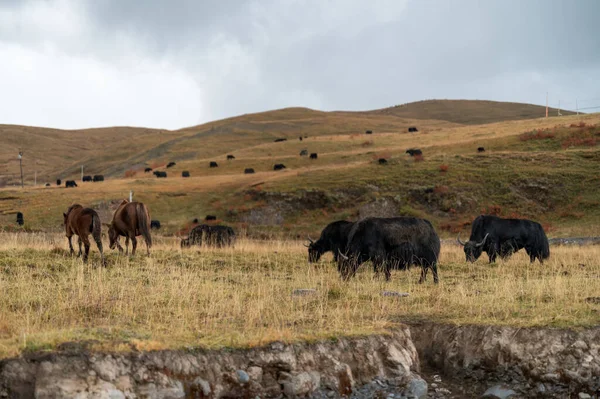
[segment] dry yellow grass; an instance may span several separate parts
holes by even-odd
[[[60,234],[3,234],[0,239],[0,357],[13,356],[28,350],[50,349],[64,341],[97,340],[97,346],[106,349],[151,349],[193,346],[253,346],[276,340],[290,341],[382,332],[400,322],[421,319],[455,323],[576,326],[597,325],[600,321],[600,305],[585,300],[600,293],[600,247],[553,247],[551,258],[546,264],[530,264],[524,254],[519,253],[510,260],[489,266],[484,258],[473,264],[466,264],[460,247],[443,244],[440,267],[440,285],[434,286],[430,275],[427,284],[417,285],[418,269],[394,273],[390,283],[373,276],[371,265],[364,265],[356,278],[346,284],[340,280],[329,256],[316,265],[307,265],[305,248],[298,242],[286,241],[257,242],[241,239],[234,248],[180,250],[175,240],[158,237],[152,256],[120,257],[113,252],[108,255],[109,268],[99,268],[97,251],[92,247],[91,263],[86,265],[66,254],[66,239]],[[403,298],[381,296],[383,290],[408,292],[411,296]],[[315,289],[315,295],[293,296],[291,291],[304,288]]]

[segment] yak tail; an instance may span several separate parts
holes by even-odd
[[[101,231],[102,226],[101,221],[98,214],[95,211],[92,216],[92,223],[90,227],[91,232],[94,240],[96,243],[101,256],[103,256],[103,249]]]
[[[545,233],[543,229],[540,224],[539,231],[537,235],[537,247],[539,252],[540,260],[544,259],[548,259],[550,255],[549,244],[549,242]]]
[[[136,207],[136,215],[138,223],[139,232],[144,238],[149,249],[152,245],[152,240],[150,230],[150,218],[149,213],[146,206],[142,203],[138,203]]]

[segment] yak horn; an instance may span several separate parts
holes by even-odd
[[[310,245],[304,244],[302,245],[308,248],[310,247]]]
[[[481,247],[485,242],[489,234],[490,233],[487,233],[481,242],[476,244],[476,247]]]
[[[344,260],[348,260],[349,258],[349,257],[345,255],[338,249],[339,256],[341,256]]]
[[[311,236],[307,236],[307,237],[311,244],[314,242],[310,237]]]
[[[460,232],[457,237],[457,239],[458,243],[462,245],[463,246],[467,245],[466,244],[466,243],[460,240]]]

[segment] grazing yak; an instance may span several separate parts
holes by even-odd
[[[306,156],[308,155],[308,151],[306,149],[303,149],[302,151],[301,149],[300,156]]]
[[[227,160],[231,160],[235,159],[235,156],[230,154],[231,155],[227,155]]]
[[[205,220],[206,221],[213,221],[217,219],[218,218],[214,215],[206,215]]]
[[[91,182],[92,180],[92,176],[88,175],[84,176],[83,175],[82,181],[85,182]]]
[[[221,247],[226,246],[232,246],[235,242],[235,232],[231,227],[222,225],[212,226],[204,224],[195,227],[191,230],[188,238],[181,239],[181,248],[189,247],[193,245],[203,246],[202,245]]]
[[[245,168],[244,173],[247,174],[251,174],[255,173],[254,169],[252,168]]]
[[[159,230],[161,228],[161,224],[159,220],[151,220],[150,224],[150,228],[153,229]]]
[[[299,141],[302,141],[303,140],[302,136],[299,136]]]
[[[371,130],[366,130],[365,134],[366,133],[367,134],[371,134],[374,132]]]
[[[214,161],[210,161],[209,166],[210,168],[214,168],[218,167],[218,163]]]
[[[405,152],[411,156],[420,155],[422,155],[422,151],[419,149],[409,149]]]
[[[93,182],[100,182],[104,181],[104,176],[102,175],[94,175],[93,178]]]
[[[305,245],[308,249],[308,260],[311,264],[313,262],[318,262],[321,256],[328,251],[332,251],[334,259],[337,263],[339,251],[345,251],[348,235],[353,222],[342,220],[329,223],[322,231],[319,239],[315,242],[308,236],[309,244]]]
[[[388,161],[384,158],[380,158],[379,157],[378,162],[380,165],[384,165],[388,163]]]
[[[318,159],[318,154],[316,153],[311,153],[310,155],[310,159]]]
[[[163,171],[154,171],[153,174],[158,178],[167,178],[167,172]]]
[[[284,164],[275,164],[273,168],[274,171],[282,170],[286,168]]]
[[[146,167],[144,170],[145,173],[151,172],[153,169],[149,167]]]
[[[49,187],[52,185],[50,183],[46,183],[45,186],[45,187]]]
[[[477,152],[478,150],[478,154],[479,153],[485,152],[485,148],[483,147],[478,147]]]
[[[398,217],[394,218],[367,218],[353,224],[348,236],[345,252],[340,251],[338,259],[338,270],[344,280],[351,278],[362,263],[371,260],[376,273],[383,269],[387,281],[391,278],[391,268],[405,269],[414,264],[422,267],[419,283],[425,282],[428,268],[432,270],[434,282],[438,283],[437,263],[439,258],[440,248],[440,238],[428,220],[411,217]]]
[[[541,225],[536,222],[524,219],[505,219],[490,215],[480,215],[473,222],[469,241],[465,242],[461,241],[459,235],[456,240],[463,246],[467,261],[474,262],[479,258],[484,250],[488,255],[490,263],[495,262],[497,256],[506,259],[524,247],[532,263],[537,258],[541,263],[550,256],[548,239]]]
[[[409,127],[408,130],[408,132],[418,132],[418,131],[417,127],[411,126],[413,127]]]
[[[19,226],[23,226],[24,224],[24,217],[22,212],[17,212],[16,217],[16,222]]]
[[[56,185],[59,186],[63,183],[62,182],[61,179],[57,179],[56,181]]]
[[[186,178],[190,177],[190,172],[188,171],[182,171],[182,177]]]
[[[288,140],[285,138],[278,138],[273,141],[275,142],[283,142]]]
[[[65,183],[65,186],[66,188],[73,187],[71,188],[78,187],[75,181],[73,180],[67,180]]]
[[[166,166],[166,168],[169,168],[176,165],[176,163],[174,162],[169,162]]]

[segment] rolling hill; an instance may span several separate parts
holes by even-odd
[[[0,126],[3,142],[0,156],[5,162],[0,175],[8,185],[0,190],[0,226],[14,228],[14,212],[25,213],[26,229],[60,229],[63,211],[74,202],[98,208],[104,221],[109,221],[113,204],[134,191],[134,198],[149,204],[153,218],[161,220],[164,234],[185,233],[192,219],[212,214],[255,237],[281,235],[296,238],[318,233],[324,223],[341,218],[355,219],[367,216],[413,215],[430,219],[444,237],[467,229],[472,218],[481,213],[533,218],[542,222],[550,235],[593,234],[594,226],[600,222],[598,177],[600,173],[600,114],[531,119],[510,119],[495,123],[473,124],[440,119],[444,113],[415,112],[410,118],[378,111],[358,112],[323,112],[300,108],[290,108],[226,119],[175,131],[123,127],[69,131],[17,126]],[[66,177],[79,179],[79,165],[85,164],[86,174],[104,173],[108,179],[103,183],[81,183],[78,188],[32,186],[31,159],[38,158],[38,183]],[[27,186],[24,190],[11,186],[17,181],[18,165],[15,155],[19,146],[26,147],[24,166]],[[146,166],[168,171],[168,179],[157,179],[142,170]],[[411,147],[421,148],[425,156],[421,159],[412,158],[404,152]],[[319,154],[315,161],[299,155],[303,149]],[[285,163],[286,170],[273,172],[274,163]],[[407,126],[418,126],[419,133],[407,134]],[[219,168],[208,168],[209,161],[218,161]],[[256,169],[256,174],[243,174],[244,168]],[[465,102],[458,102],[444,107],[456,109]],[[176,161],[175,167],[165,169],[167,161]],[[191,178],[180,177],[183,170],[191,172]],[[465,107],[465,114],[481,107]],[[225,160],[228,153],[235,155],[235,160]],[[380,157],[389,162],[379,166]],[[505,103],[491,103],[496,109]],[[282,142],[273,142],[277,138],[288,138]],[[481,145],[486,152],[476,152]],[[505,106],[514,110],[515,104]]]

